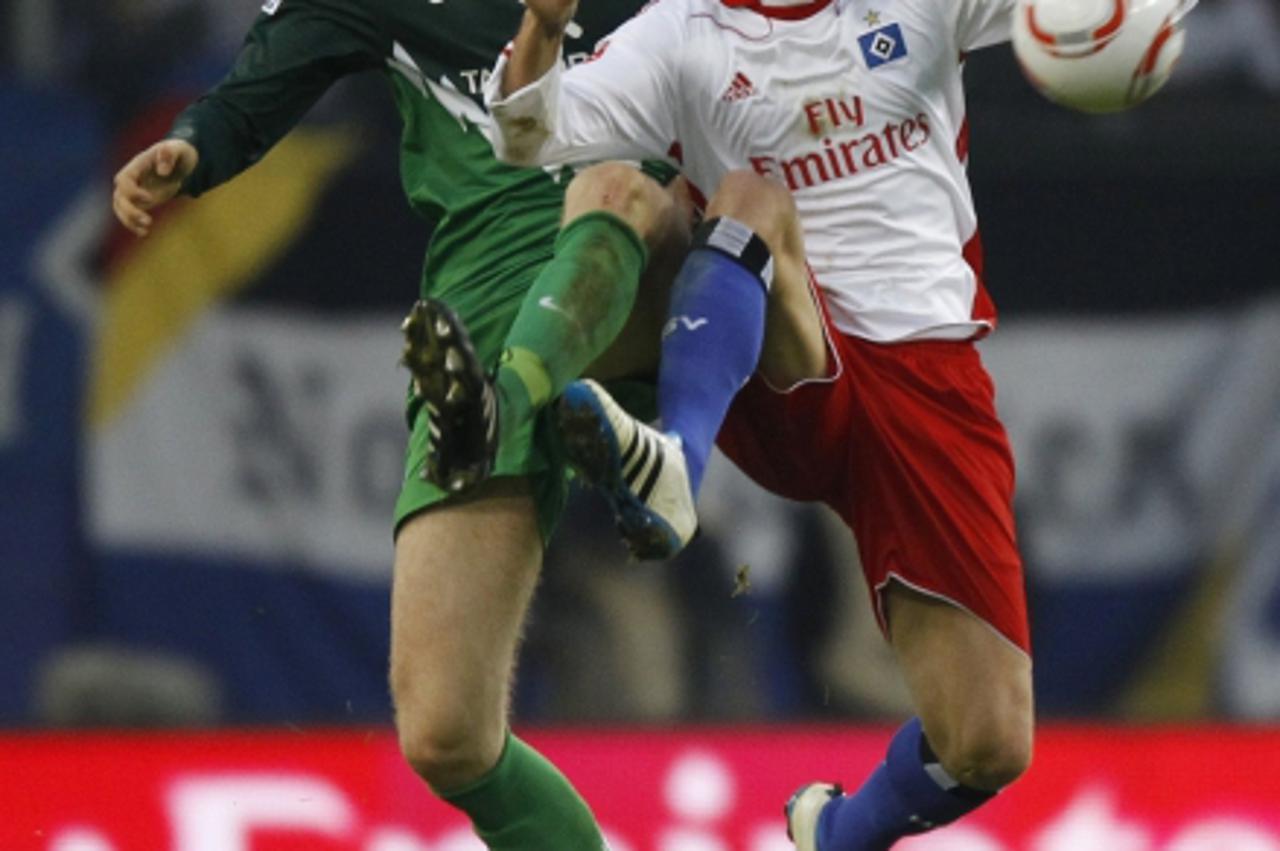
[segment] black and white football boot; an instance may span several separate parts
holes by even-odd
[[[800,787],[789,799],[784,808],[787,824],[787,834],[798,851],[817,851],[817,840],[816,836],[819,816],[822,810],[828,802],[842,794],[842,788],[836,784],[813,782]]]
[[[411,373],[415,393],[422,399],[430,435],[430,444],[421,476],[449,493],[461,494],[488,478],[492,471],[498,443],[498,421],[495,391],[478,358],[464,326],[456,314],[443,302],[428,298],[416,302],[401,327],[405,339],[401,362]]]
[[[665,434],[627,414],[601,386],[588,378],[571,383],[562,393],[557,409],[558,425],[570,463],[584,479],[602,493],[612,509],[620,535],[636,559],[647,560],[667,559],[677,554],[691,540],[697,529],[696,510],[683,450],[678,436]]]

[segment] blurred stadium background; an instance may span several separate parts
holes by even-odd
[[[397,369],[398,319],[414,296],[428,227],[411,215],[398,189],[396,116],[376,75],[335,88],[298,131],[249,175],[195,203],[174,203],[142,244],[109,221],[110,177],[125,157],[162,134],[175,111],[219,78],[256,8],[253,0],[10,0],[0,8],[0,562],[0,845],[6,851],[281,851],[285,849],[460,851],[477,848],[454,814],[429,801],[395,755],[385,677],[391,506],[401,473],[403,373]],[[1168,89],[1133,114],[1083,118],[1039,101],[1002,48],[971,58],[972,175],[1002,327],[983,347],[1020,463],[1019,515],[1031,597],[1043,742],[1030,777],[967,825],[907,844],[912,848],[981,851],[1280,851],[1280,195],[1280,4],[1273,0],[1204,0],[1190,19],[1187,54]],[[853,782],[875,761],[904,707],[903,692],[869,616],[844,530],[823,512],[763,496],[721,462],[705,490],[703,537],[670,565],[630,565],[596,505],[577,500],[550,555],[517,683],[516,721],[581,783],[622,851],[786,850],[778,808],[791,786],[818,773]]]

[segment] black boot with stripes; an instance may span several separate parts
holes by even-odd
[[[428,420],[430,444],[422,477],[450,493],[462,493],[486,479],[492,471],[498,440],[496,397],[491,382],[483,370],[463,324],[448,306],[434,298],[417,301],[401,326],[405,341],[401,362],[411,372],[415,393],[421,398]]]

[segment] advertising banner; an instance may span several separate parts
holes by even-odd
[[[0,788],[0,848],[16,851],[484,851],[460,815],[432,798],[401,761],[393,737],[383,730],[341,732],[220,733],[177,735],[12,736],[0,740],[7,781]],[[1047,730],[1040,739],[1034,767],[1027,777],[963,823],[900,843],[904,851],[1280,851],[1280,731],[1263,729],[1065,727]],[[593,806],[614,851],[789,851],[781,805],[799,783],[822,777],[854,785],[880,760],[891,729],[818,728],[547,731],[526,732],[526,738],[564,769]]]

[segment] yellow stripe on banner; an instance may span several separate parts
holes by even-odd
[[[157,366],[207,309],[252,283],[285,252],[309,220],[319,196],[337,172],[355,156],[357,145],[349,133],[331,130],[299,129],[288,136],[263,160],[242,175],[163,218],[152,233],[115,268],[105,288],[102,319],[96,343],[87,416],[90,427],[101,429],[121,413]]]
[[[1238,579],[1242,560],[1242,548],[1228,545],[1209,563],[1199,567],[1197,586],[1169,624],[1122,697],[1118,708],[1123,718],[1144,723],[1204,720],[1212,714],[1216,672],[1223,632],[1222,628],[1232,583]]]

